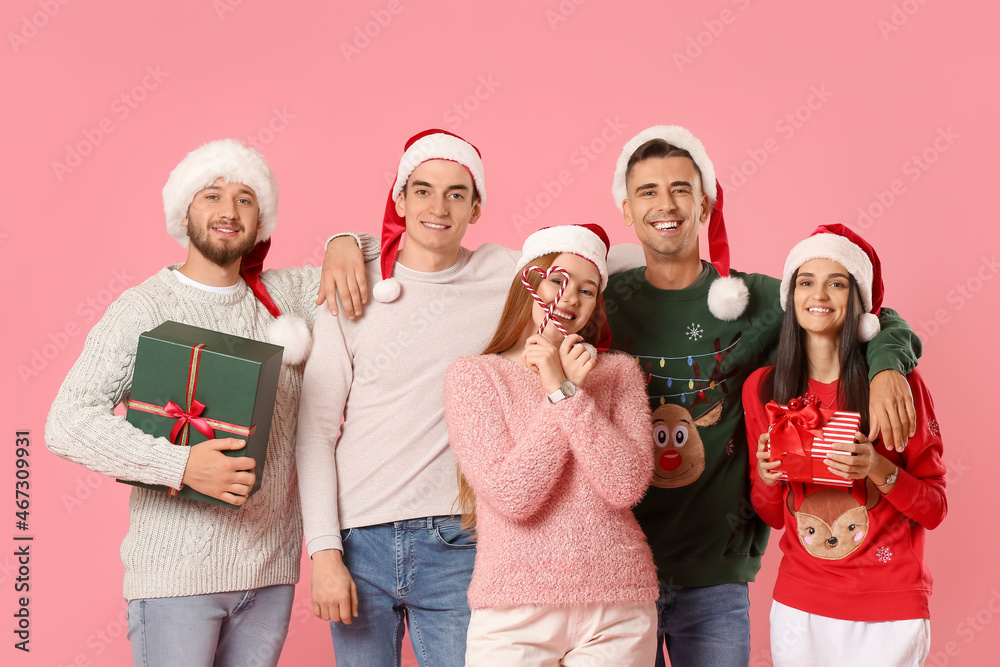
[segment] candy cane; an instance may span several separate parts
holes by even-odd
[[[536,266],[527,266],[522,272],[521,279],[524,286],[545,313],[537,334],[541,334],[550,321],[562,335],[567,336],[568,332],[561,323],[554,315],[554,310],[561,299],[568,283],[569,275],[567,271],[557,266],[553,266],[546,271]],[[556,297],[549,305],[545,303],[528,281],[528,275],[533,272],[538,272],[544,280],[557,273],[562,275],[564,279],[558,290]]]

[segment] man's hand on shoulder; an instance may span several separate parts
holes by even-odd
[[[869,410],[870,420],[870,431],[867,438],[872,441],[881,433],[884,444],[888,450],[904,451],[908,437],[914,437],[916,422],[915,410],[911,391],[905,376],[894,369],[878,372],[871,381]]]
[[[356,585],[343,561],[342,552],[336,549],[327,549],[313,553],[312,560],[311,590],[314,614],[321,619],[336,622],[342,622],[348,625],[358,616],[358,597]]]
[[[341,236],[330,241],[326,248],[316,305],[321,305],[325,300],[332,315],[337,316],[337,294],[349,320],[353,320],[363,314],[363,305],[368,303],[368,291],[365,264],[361,250],[352,236]]]
[[[247,457],[229,457],[223,451],[241,449],[247,444],[243,441],[232,438],[224,438],[205,441],[192,446],[182,480],[183,484],[203,494],[234,505],[243,505],[247,500],[248,494],[255,481],[254,459]]]

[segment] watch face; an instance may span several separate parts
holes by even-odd
[[[566,397],[570,397],[575,395],[576,390],[576,386],[569,380],[565,380],[560,384],[560,389]]]

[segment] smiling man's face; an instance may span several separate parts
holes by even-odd
[[[647,251],[663,261],[677,261],[698,255],[698,235],[701,225],[708,220],[711,211],[707,194],[703,192],[700,174],[691,158],[678,157],[650,158],[635,163],[627,177],[627,198],[623,203],[623,212],[626,224],[634,227],[636,235]]]
[[[409,176],[405,191],[396,199],[396,213],[406,220],[406,238],[399,259],[406,264],[416,256],[431,257],[438,260],[447,259],[454,261],[468,225],[474,224],[481,214],[480,200],[475,195],[473,179],[468,169],[459,163],[448,160],[434,159],[421,163]]]
[[[190,243],[204,258],[219,266],[226,266],[238,260],[251,251],[255,243],[259,226],[258,216],[259,208],[255,193],[247,186],[237,183],[229,183],[220,177],[211,185],[197,193],[189,206],[187,216],[181,223],[187,227]]]

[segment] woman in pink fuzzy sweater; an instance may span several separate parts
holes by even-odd
[[[601,293],[607,282],[607,235],[596,225],[571,225],[540,230],[526,240],[520,266],[538,266],[528,279],[549,308],[543,309],[522,285],[520,271],[514,281],[493,340],[482,356],[458,358],[448,370],[445,386],[445,411],[451,446],[461,466],[463,515],[478,531],[478,552],[468,596],[472,611],[466,660],[468,665],[652,664],[655,657],[657,578],[646,539],[629,509],[642,498],[651,477],[653,458],[648,401],[641,375],[630,356],[598,353],[585,339],[596,342],[606,328]],[[551,320],[536,334],[548,311],[567,336]],[[567,272],[541,275],[554,264]]]

